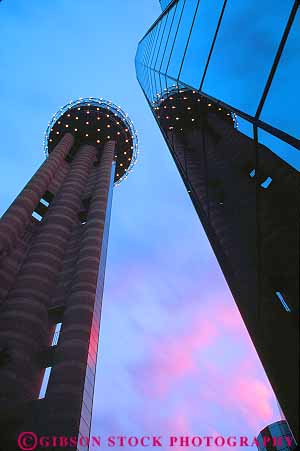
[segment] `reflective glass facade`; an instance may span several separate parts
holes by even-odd
[[[149,101],[154,104],[161,93],[179,85],[196,89],[209,99],[216,100],[261,130],[272,134],[283,141],[282,145],[273,146],[272,151],[285,160],[296,169],[300,171],[299,113],[298,115],[299,95],[297,79],[300,68],[299,56],[300,13],[298,0],[275,1],[269,0],[256,1],[248,0],[241,2],[237,0],[180,0],[173,2],[161,1],[162,7],[166,9],[140,42],[136,58],[136,66],[139,81]],[[285,143],[289,144],[291,148],[285,147]],[[264,141],[263,135],[258,139]]]
[[[258,451],[288,451],[296,449],[297,446],[286,421],[279,421],[270,425],[261,431],[258,437]]]
[[[260,358],[291,428],[297,438],[299,431],[298,391],[299,387],[299,274],[300,152],[297,78],[300,70],[299,51],[300,14],[299,1],[245,0],[178,0],[170,2],[139,43],[136,58],[137,77],[156,120],[164,136],[184,183],[211,243]],[[289,355],[288,371],[279,356]]]
[[[170,4],[172,0],[160,0],[160,4],[163,11],[169,4]]]

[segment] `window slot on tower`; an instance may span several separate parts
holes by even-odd
[[[262,188],[267,189],[271,183],[272,182],[272,178],[271,177],[267,177],[267,178],[262,184],[261,182],[261,187],[264,187]]]
[[[50,376],[52,369],[52,367],[47,367],[45,370],[45,371],[42,383],[40,390],[39,397],[39,399],[41,399],[45,398],[46,393]]]
[[[43,218],[42,216],[35,211],[33,211],[32,216],[34,218],[38,221],[40,222]]]
[[[33,217],[39,221],[41,221],[48,210],[49,207],[52,200],[53,200],[54,196],[50,191],[46,191],[35,208],[32,214]]]
[[[79,219],[81,223],[82,224],[86,224],[87,220],[87,212],[85,209],[84,211],[80,211],[78,214]]]
[[[40,200],[41,203],[47,207],[49,207],[49,202],[47,201],[43,198]]]
[[[52,341],[51,345],[45,348],[41,351],[39,355],[39,360],[42,368],[43,367],[52,367],[55,361],[55,352],[57,347],[57,343],[59,336],[59,334],[57,334],[52,337]]]
[[[62,325],[62,321],[58,323],[56,323],[54,331],[52,338],[51,345],[42,351],[40,355],[40,362],[42,367],[45,367],[45,371],[42,383],[40,390],[39,399],[41,399],[45,397],[46,392],[50,375],[52,368],[55,363],[55,353],[59,339],[61,329]]]
[[[291,309],[290,308],[285,301],[283,295],[278,291],[275,292],[275,293],[277,297],[280,301],[282,305],[287,312],[291,312]]]
[[[85,224],[87,221],[87,217],[90,204],[91,200],[91,196],[82,199],[82,205],[83,207],[78,214],[79,219],[81,223],[81,224]]]
[[[56,346],[58,343],[59,338],[62,324],[61,322],[56,324],[55,329],[52,340],[51,346]]]
[[[47,207],[44,203],[43,204],[40,200],[34,211],[38,214],[43,218],[48,209],[48,205]]]

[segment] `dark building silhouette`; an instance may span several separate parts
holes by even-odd
[[[297,64],[298,23],[300,15],[299,1],[279,2],[249,2],[190,0],[161,1],[164,11],[139,43],[136,58],[137,77],[156,120],[160,128],[212,246],[281,407],[295,437],[299,438],[299,273],[300,154],[298,96],[296,77],[293,71]],[[269,44],[261,54],[257,44],[264,46],[267,35]]]
[[[60,110],[53,118],[48,128],[45,139],[45,147],[47,158],[3,216],[0,224],[0,449],[7,451],[22,449],[16,445],[19,434],[31,430],[39,437],[63,436],[78,439],[78,445],[66,442],[64,449],[88,450],[87,441],[90,431],[103,287],[113,187],[125,178],[135,162],[137,154],[137,137],[130,119],[119,107],[102,99],[88,98],[72,102]],[[45,449],[39,442],[35,443],[36,438],[24,437],[23,449],[34,449]],[[50,442],[48,449],[61,449],[61,443]]]

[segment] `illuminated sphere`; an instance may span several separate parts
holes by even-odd
[[[119,184],[128,174],[137,160],[138,148],[138,140],[136,132],[132,122],[126,113],[123,112],[121,108],[109,101],[90,97],[69,102],[68,104],[58,110],[53,116],[47,127],[44,140],[44,150],[47,158],[51,152],[65,133],[69,132],[73,134],[75,140],[74,147],[84,144],[94,145],[96,147],[101,147],[109,140],[115,140],[116,144],[115,161],[116,161],[115,184]]]

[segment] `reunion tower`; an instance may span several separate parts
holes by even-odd
[[[0,450],[9,451],[19,449],[18,436],[25,431],[32,431],[38,436],[62,436],[78,438],[78,444],[70,444],[63,449],[88,450],[86,441],[79,441],[80,437],[88,437],[90,432],[105,265],[113,187],[127,177],[136,161],[138,150],[137,136],[131,120],[120,108],[110,102],[95,98],[88,98],[71,102],[59,110],[48,125],[44,146],[47,158],[0,220]],[[44,449],[34,437],[24,437],[23,449]],[[62,444],[51,442],[47,449],[61,449]]]

